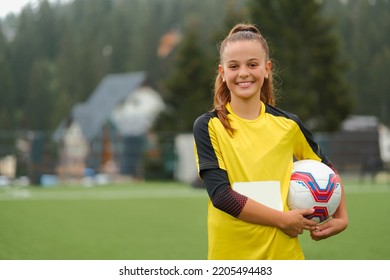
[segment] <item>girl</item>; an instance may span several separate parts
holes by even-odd
[[[320,240],[342,232],[347,226],[348,222],[344,194],[339,207],[331,219],[321,225],[303,217],[312,213],[314,209],[306,209],[289,211],[286,203],[293,162],[293,159],[315,159],[333,167],[331,163],[322,152],[310,133],[295,115],[276,108],[272,79],[272,63],[269,57],[268,44],[254,25],[248,24],[237,24],[220,44],[220,63],[215,83],[214,109],[200,116],[194,123],[195,153],[199,174],[205,185],[210,198],[208,206],[208,259],[305,259],[297,237],[305,230],[309,230],[313,240]],[[258,187],[263,189],[279,187],[282,209],[275,209],[240,193],[234,189],[238,183],[243,184],[256,183]]]

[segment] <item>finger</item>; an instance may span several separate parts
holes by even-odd
[[[321,239],[323,238],[320,238],[314,235],[311,235],[312,240],[317,241],[323,240]]]
[[[317,225],[316,228],[319,231],[323,231],[331,227],[332,227],[332,223],[329,221],[327,222],[325,222]]]
[[[305,225],[312,226],[317,226],[318,224],[316,221],[307,219],[305,221]]]
[[[334,234],[331,227],[327,227],[324,229],[317,229],[311,232],[311,235],[318,239],[318,240],[325,239],[333,235],[335,235]]]
[[[309,215],[313,213],[314,213],[315,209],[309,208],[307,209],[301,209],[300,208],[299,213],[304,216]]]
[[[313,226],[309,225],[305,225],[304,228],[305,230],[314,231],[316,230],[316,225],[311,225]]]
[[[325,237],[324,237],[320,235],[319,236],[319,231],[315,230],[316,231],[311,231],[310,234],[311,238],[316,241],[317,241],[327,238]]]
[[[316,221],[305,218],[303,220],[303,225],[306,227],[304,228],[310,227],[308,228],[315,227],[319,224]]]

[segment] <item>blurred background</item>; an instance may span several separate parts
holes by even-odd
[[[0,185],[22,185],[49,186],[73,182],[89,184],[131,180],[177,180],[198,186],[192,143],[192,125],[197,116],[212,108],[213,84],[218,62],[218,44],[235,23],[244,21],[256,24],[269,42],[274,68],[279,107],[298,115],[308,126],[340,172],[379,180],[389,172],[390,152],[390,67],[390,0],[384,0],[244,0],[240,1],[228,0],[74,0],[70,1],[38,1],[26,5],[17,13],[6,14],[0,18]]]
[[[72,0],[32,1],[11,13],[4,12],[9,4],[21,3],[16,1],[1,1],[0,11],[0,260],[43,259],[205,259],[207,255],[207,195],[197,177],[193,148],[192,126],[196,117],[212,108],[213,85],[218,63],[218,44],[238,21],[255,23],[268,41],[273,62],[278,106],[299,116],[313,133],[315,138],[341,174],[346,191],[349,219],[348,230],[322,242],[313,242],[307,232],[299,237],[307,259],[390,259],[390,225],[387,221],[390,208],[390,78],[390,0],[135,0]]]

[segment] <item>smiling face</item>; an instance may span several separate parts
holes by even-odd
[[[231,104],[242,101],[255,100],[260,101],[260,93],[265,78],[268,78],[272,66],[271,62],[267,59],[266,54],[260,43],[254,40],[241,40],[228,43],[223,51],[221,64],[219,66],[219,71],[223,79],[226,83],[231,93]]]

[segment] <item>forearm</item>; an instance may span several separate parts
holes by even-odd
[[[342,193],[340,202],[339,206],[333,215],[333,218],[337,218],[340,219],[345,220],[346,224],[348,224],[348,217],[346,205],[346,201],[344,191],[344,187],[342,186],[341,185],[342,189]]]
[[[270,226],[274,227],[281,228],[284,220],[284,212],[279,211],[266,206],[262,204],[258,203],[253,200],[248,198],[248,199],[241,212],[238,217],[240,219],[246,222],[263,225],[266,226]]]
[[[341,198],[340,203],[334,214],[331,216],[334,218],[342,220],[345,222],[345,227],[341,230],[343,230],[347,227],[348,223],[348,218],[346,205],[345,192],[342,181],[339,174],[334,165],[330,162],[329,161],[328,165],[336,174],[339,178],[340,183],[342,192],[341,193]]]
[[[276,210],[253,200],[236,192],[230,188],[226,171],[218,169],[208,170],[201,173],[204,182],[212,203],[218,209],[246,222],[266,226],[275,227],[281,229],[282,231],[290,236],[295,237],[305,229],[312,230],[316,223],[303,217],[306,215],[312,214],[314,210],[312,209],[297,210],[285,212]]]

